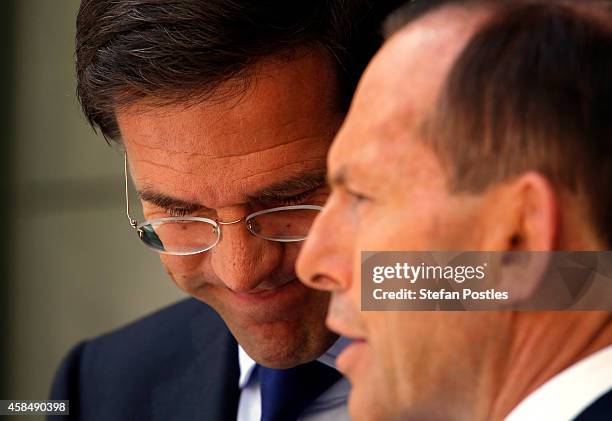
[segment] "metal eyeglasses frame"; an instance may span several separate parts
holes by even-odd
[[[265,214],[288,210],[311,210],[322,211],[324,207],[316,205],[297,205],[277,207],[258,211],[241,218],[229,222],[214,220],[209,218],[188,216],[180,217],[167,217],[150,220],[146,220],[141,223],[131,217],[130,213],[129,190],[127,153],[124,153],[124,177],[125,185],[126,215],[129,221],[130,226],[137,231],[138,235],[142,240],[143,234],[142,226],[163,222],[181,222],[186,221],[205,222],[213,226],[217,235],[216,241],[211,245],[205,249],[194,252],[167,252],[155,249],[153,249],[159,253],[177,255],[191,255],[201,253],[209,250],[216,246],[221,240],[221,225],[232,225],[244,221],[249,232],[256,237],[271,241],[286,243],[304,241],[307,237],[296,239],[281,239],[266,237],[255,232],[252,225],[253,218]],[[151,248],[146,242],[143,243]]]

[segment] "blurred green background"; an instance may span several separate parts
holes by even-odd
[[[141,245],[125,219],[121,154],[106,145],[102,137],[94,134],[81,115],[75,92],[73,56],[75,19],[79,0],[2,0],[0,4],[2,24],[2,125],[0,193],[4,204],[0,210],[5,232],[0,258],[1,334],[0,342],[1,380],[0,399],[46,399],[55,369],[69,348],[80,340],[103,333],[182,297],[180,292],[163,272],[156,255]]]

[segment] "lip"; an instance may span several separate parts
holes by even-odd
[[[336,365],[339,370],[348,376],[360,362],[364,360],[364,355],[367,350],[369,345],[362,327],[355,323],[354,319],[347,317],[338,317],[340,310],[343,310],[342,315],[346,316],[347,307],[337,304],[334,311],[333,295],[332,297],[332,303],[326,319],[326,324],[328,328],[351,341],[336,358]]]
[[[276,288],[274,288],[257,292],[241,293],[229,290],[230,293],[237,299],[246,303],[261,303],[279,298],[283,295],[289,295],[300,287],[301,284],[297,278],[296,278]]]
[[[368,345],[366,339],[362,339],[352,339],[352,342],[337,356],[336,363],[337,369],[348,376],[355,368],[359,364],[364,360],[366,350]]]

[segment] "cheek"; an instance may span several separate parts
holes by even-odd
[[[424,229],[422,218],[417,207],[404,206],[392,200],[383,200],[362,205],[357,215],[358,219],[356,241],[357,252],[364,251],[409,250],[413,249],[412,244],[419,244],[419,238],[423,236],[419,231]]]
[[[403,343],[405,338],[411,337],[411,334],[407,331],[407,327],[405,323],[398,323],[397,319],[402,317],[400,312],[369,312],[363,317],[369,333],[369,341],[372,343],[373,353],[378,359],[380,368],[384,371],[389,371],[387,367],[397,363],[397,356],[398,350],[411,345]],[[402,326],[400,331],[395,331],[398,326]]]
[[[350,412],[354,421],[364,421],[393,419],[391,414],[393,411],[389,409],[396,407],[395,403],[391,400],[390,386],[388,377],[384,376],[378,361],[372,360],[364,372],[359,373],[355,373],[355,380],[351,380],[351,390],[348,403]]]
[[[204,283],[219,284],[223,284],[217,278],[211,265],[211,253],[206,252],[190,256],[177,256],[160,254],[160,259],[165,270],[179,287],[188,292],[193,291]],[[283,259],[281,264],[278,268],[280,273],[289,273],[295,270],[295,262],[303,243],[302,242],[288,243],[277,243],[272,242],[265,244],[269,247],[283,247]]]
[[[284,254],[283,259],[284,260],[283,265],[284,266],[290,265],[293,268],[295,268],[295,263],[297,259],[301,249],[304,243],[302,242],[296,242],[292,243],[285,243],[282,245]],[[270,244],[273,245],[277,244]]]
[[[452,249],[458,249],[465,244],[468,237],[470,222],[474,220],[472,216],[466,215],[448,201],[433,195],[430,199],[424,198],[419,202],[408,205],[404,203],[392,202],[379,205],[373,205],[370,211],[364,212],[360,220],[357,244],[359,250],[384,251],[418,251]],[[403,202],[413,202],[406,198]]]
[[[203,276],[207,271],[209,257],[204,253],[191,256],[182,256],[160,255],[160,259],[165,270],[180,288],[188,292],[193,291],[202,281]]]
[[[418,329],[413,328],[421,316],[416,312],[372,312],[368,319],[368,328],[373,353],[376,357],[374,375],[378,377],[375,379],[384,389],[385,398],[392,406],[401,406],[401,400],[411,395],[414,376],[419,370],[419,360],[422,348],[428,348],[427,352],[431,351],[427,346],[427,331],[418,333]],[[428,330],[432,325],[426,325]]]

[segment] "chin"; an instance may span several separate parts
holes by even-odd
[[[301,325],[294,322],[278,322],[268,326],[252,326],[246,329],[230,329],[239,343],[250,357],[258,363],[266,367],[283,369],[289,368],[315,360],[330,348],[339,336],[327,329],[322,322],[318,325]]]
[[[261,365],[272,368],[288,368],[314,360],[324,353],[334,343],[338,336],[327,328],[324,323],[330,294],[319,291],[308,289],[298,282],[273,296],[255,300],[242,297],[238,297],[225,289],[211,287],[200,290],[197,298],[207,303],[217,311],[241,346],[251,358]]]
[[[394,420],[395,418],[389,413],[385,409],[383,401],[376,397],[375,391],[371,390],[370,391],[362,390],[354,386],[351,381],[352,387],[348,402],[348,407],[351,420],[356,421],[385,421]]]

